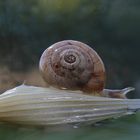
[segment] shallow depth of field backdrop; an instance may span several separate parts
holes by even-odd
[[[104,61],[107,73],[106,87],[111,88],[122,88],[128,86],[132,86],[136,87],[136,93],[140,92],[140,21],[140,0],[67,0],[5,0],[1,0],[0,3],[0,91],[2,92],[7,89],[25,82],[36,85],[39,83],[44,84],[43,81],[36,82],[40,79],[38,71],[38,65],[39,59],[43,51],[50,45],[58,41],[66,39],[72,39],[81,41],[88,44],[96,50]]]
[[[0,3],[0,94],[6,90],[19,85],[23,83],[31,85],[46,86],[39,73],[38,68],[39,59],[42,53],[47,47],[56,42],[67,39],[71,39],[81,41],[88,44],[96,50],[103,60],[106,68],[106,88],[123,88],[128,86],[132,86],[136,88],[136,91],[129,97],[134,98],[140,98],[140,0],[1,0]],[[140,128],[138,122],[140,123],[140,119],[136,119],[136,115],[132,118],[126,119],[128,121],[121,120],[112,125],[108,125],[90,129],[90,128],[85,131],[82,130],[75,133],[68,139],[84,139],[84,134],[88,134],[87,139],[94,138],[99,138],[107,133],[106,139],[110,138],[110,130],[112,139],[117,135],[122,134],[123,139],[133,138],[138,139],[138,136]],[[28,131],[22,132],[15,134],[15,130],[11,128],[0,127],[0,139],[28,139],[27,135],[30,135],[29,139],[38,139],[42,136],[44,140],[46,137],[38,132],[36,133]],[[67,132],[63,135],[50,135],[49,139],[62,139],[62,137],[67,138]],[[93,137],[92,133],[96,133],[95,137]],[[101,136],[98,131],[101,131]],[[123,126],[126,128],[124,131]],[[121,137],[117,138],[120,140]]]

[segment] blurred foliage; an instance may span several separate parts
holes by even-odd
[[[16,71],[24,71],[30,69],[33,65],[37,65],[41,54],[45,48],[54,43],[61,40],[68,39],[72,39],[81,41],[88,44],[94,48],[102,57],[106,67],[107,71],[107,86],[114,87],[122,87],[130,85],[134,85],[136,80],[137,82],[140,78],[139,74],[140,68],[139,62],[140,54],[139,56],[140,48],[140,41],[139,37],[140,33],[140,0],[71,0],[68,1],[64,0],[11,0],[1,0],[0,3],[0,65],[7,65],[11,70]]]

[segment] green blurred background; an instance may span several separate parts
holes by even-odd
[[[122,88],[128,86],[132,86],[136,87],[136,91],[131,97],[140,98],[140,28],[140,0],[0,0],[0,92],[2,93],[6,90],[21,84],[25,83],[32,85],[46,86],[39,73],[38,68],[39,59],[43,51],[52,44],[58,41],[69,39],[78,40],[88,44],[96,50],[103,60],[105,64],[107,76],[106,87],[109,88]],[[33,129],[26,129],[19,127],[0,125],[0,139],[5,140],[56,140],[62,139],[75,140],[105,139],[120,140],[138,140],[140,137],[139,131],[140,117],[140,112],[139,114],[122,118],[101,124],[97,124],[97,126],[91,127],[58,132],[51,132]]]
[[[56,42],[66,39],[78,40],[88,44],[98,52],[105,64],[107,76],[106,87],[109,88],[122,88],[128,86],[132,86],[136,87],[135,97],[140,97],[140,62],[139,64],[140,58],[140,1],[138,0],[11,0],[1,0],[0,3],[0,91],[2,92],[17,85],[21,84],[24,80],[33,85],[42,85],[44,84],[39,77],[38,66],[39,59],[42,53],[47,47]],[[39,83],[35,83],[38,79]],[[36,81],[35,79],[36,74]]]

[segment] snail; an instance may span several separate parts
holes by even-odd
[[[87,45],[81,42],[77,41],[70,40],[66,40],[54,44],[45,50],[40,59],[39,67],[45,82],[52,86],[60,89],[77,90],[81,90],[85,94],[104,96],[115,98],[126,98],[126,94],[131,91],[135,89],[131,87],[130,87],[120,90],[114,90],[104,89],[105,85],[105,68],[103,62],[98,54],[91,48]]]
[[[97,53],[87,45],[83,43],[77,41],[69,40],[56,43],[45,50],[40,59],[39,68],[44,79],[46,83],[50,85],[49,87],[40,87],[24,85],[19,86],[9,90],[0,95],[0,122],[5,122],[23,125],[38,126],[43,126],[47,127],[52,126],[69,125],[74,126],[87,125],[107,119],[121,116],[133,113],[140,109],[140,99],[127,99],[125,95],[130,91],[132,91],[134,88],[129,87],[121,90],[113,90],[105,89],[105,70],[104,65],[101,59]]]

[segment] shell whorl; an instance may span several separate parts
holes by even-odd
[[[101,59],[95,51],[87,45],[83,43],[76,41],[70,40],[66,40],[54,44],[45,50],[40,59],[40,65],[39,63],[40,70],[45,81],[52,86],[59,88],[64,88],[72,90],[81,90],[85,92],[91,93],[94,92],[99,92],[103,90],[105,81],[105,70],[104,65]]]

